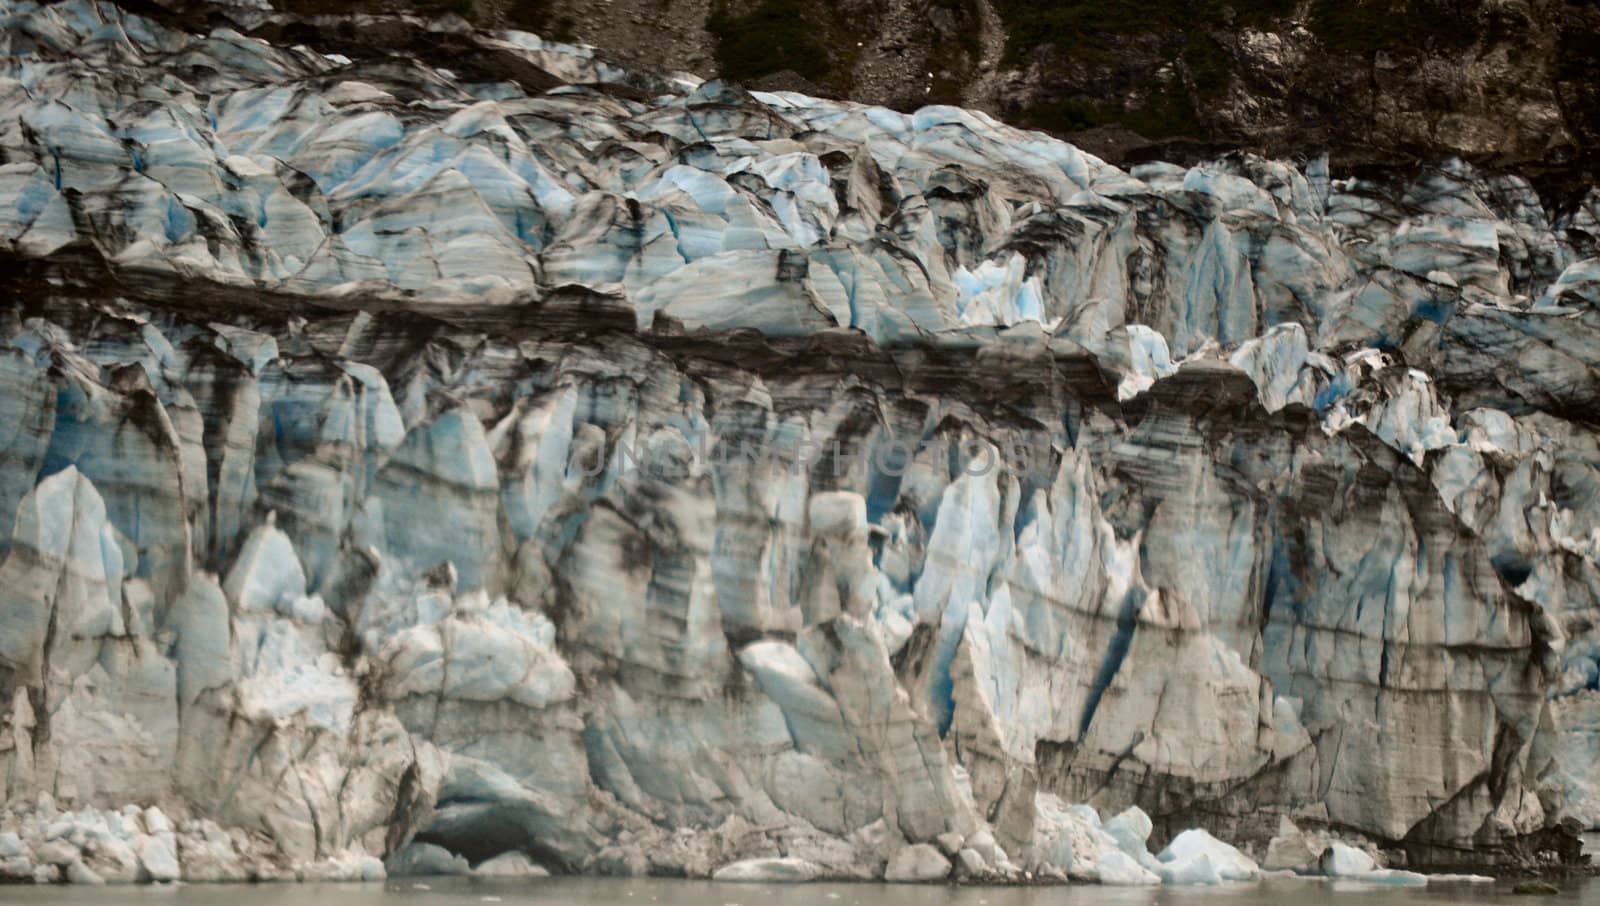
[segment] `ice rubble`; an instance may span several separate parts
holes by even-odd
[[[1506,861],[1570,821],[1599,822],[1600,451],[1588,416],[1600,402],[1600,311],[1592,291],[1598,195],[1549,214],[1526,181],[1453,162],[1385,179],[1328,179],[1327,168],[1235,156],[1188,168],[1152,163],[1124,172],[1060,142],[952,107],[897,112],[692,80],[650,80],[518,32],[462,37],[568,83],[546,91],[464,79],[411,60],[338,58],[222,27],[193,36],[101,3],[0,2],[6,53],[0,78],[0,231],[8,292],[0,332],[0,544],[0,870],[48,880],[363,878],[389,871],[581,872],[1236,883],[1259,870],[1224,838],[1303,872],[1334,850],[1320,827],[1348,829],[1430,867],[1467,847]],[[848,469],[818,455],[836,441],[865,453]],[[1413,875],[1365,866],[1360,878],[1412,883]]]
[[[753,858],[739,861],[719,868],[712,876],[713,880],[731,882],[776,882],[783,883],[806,882],[816,879],[822,872],[818,866],[803,859],[787,858]]]
[[[61,811],[48,793],[42,793],[36,806],[21,810],[9,823],[18,830],[0,833],[0,878],[13,882],[94,884],[146,882],[203,881],[313,880],[370,881],[386,877],[381,859],[354,851],[303,865],[287,875],[268,858],[269,847],[237,830],[227,831],[208,819],[171,820],[156,806],[127,805],[118,810],[86,808],[75,811]]]

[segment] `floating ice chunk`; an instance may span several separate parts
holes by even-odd
[[[436,844],[421,842],[413,842],[389,858],[385,866],[389,875],[396,877],[462,875],[471,873],[472,868],[464,858]]]
[[[384,880],[388,876],[383,862],[375,857],[356,852],[345,851],[313,863],[302,865],[296,870],[296,877],[302,882],[367,882]]]
[[[1155,869],[1164,884],[1178,886],[1206,886],[1220,884],[1223,879],[1220,872],[1207,853],[1201,853],[1157,864]]]
[[[1111,850],[1102,853],[1095,864],[1101,884],[1112,886],[1150,886],[1162,883],[1161,878],[1151,871],[1140,865],[1134,858],[1119,850]]]
[[[1322,873],[1331,877],[1351,877],[1367,874],[1376,870],[1378,866],[1374,859],[1363,851],[1342,843],[1333,842],[1322,855],[1319,866]]]
[[[1341,882],[1357,882],[1361,884],[1408,887],[1425,886],[1429,883],[1429,876],[1420,873],[1395,869],[1377,869],[1350,876],[1341,876]]]
[[[814,880],[821,875],[821,868],[813,862],[797,858],[753,858],[735,862],[717,869],[712,876],[713,880],[725,882],[759,882],[802,883]]]
[[[1160,862],[1177,867],[1193,860],[1204,858],[1219,880],[1230,881],[1251,881],[1259,878],[1260,870],[1256,863],[1233,846],[1218,840],[1203,829],[1189,829],[1177,835],[1157,857]]]
[[[525,878],[548,877],[550,873],[546,868],[532,861],[526,853],[519,851],[509,851],[493,857],[481,863],[472,870],[474,875],[489,877],[508,877]]]

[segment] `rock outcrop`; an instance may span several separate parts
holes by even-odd
[[[928,104],[959,104],[1054,133],[1117,163],[1176,158],[1187,164],[1231,148],[1287,158],[1328,150],[1344,165],[1406,165],[1449,154],[1524,168],[1553,193],[1564,194],[1600,176],[1600,10],[1584,0],[1237,0],[1230,2],[1095,0],[1037,3],[1021,0],[606,0],[470,0],[451,7],[479,24],[517,27],[594,45],[624,66],[728,78],[770,90],[792,90],[911,111]],[[438,18],[439,6],[414,0],[289,0],[276,6],[302,13],[409,9]],[[349,53],[345,45],[419,47],[407,32],[390,28],[343,36],[325,51]],[[195,23],[216,15],[213,3],[160,0]]]
[[[218,28],[201,35],[91,0],[3,3],[0,151],[0,502],[16,515],[0,531],[0,786],[7,804],[0,872],[47,879],[363,878],[394,870],[883,878],[1046,877],[1145,883],[1246,878],[1282,819],[1404,853],[1411,868],[1568,858],[1575,826],[1595,824],[1600,700],[1600,294],[1594,292],[1600,194],[1556,211],[1523,178],[1447,160],[1418,174],[1332,179],[1323,159],[1296,165],[1247,155],[1120,169],[1067,144],[950,106],[911,113],[620,71],[577,49],[517,32],[460,32],[505,63],[495,73],[387,56],[345,57]]]

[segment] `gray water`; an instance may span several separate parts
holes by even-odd
[[[743,906],[1230,906],[1469,906],[1476,904],[1549,903],[1600,905],[1600,878],[1564,882],[1558,895],[1539,897],[1516,896],[1511,881],[1491,884],[1437,883],[1424,888],[1391,888],[1314,879],[1271,879],[1257,884],[1202,888],[1110,888],[1088,885],[1041,887],[974,887],[828,883],[803,885],[721,884],[703,881],[567,877],[529,880],[451,878],[397,879],[381,884],[189,885],[113,887],[0,887],[0,904],[39,906],[455,906]],[[1600,859],[1600,835],[1585,835],[1586,850]]]
[[[1423,888],[1384,888],[1314,880],[1268,880],[1258,884],[1203,888],[1106,888],[1090,885],[1024,888],[833,884],[792,885],[734,884],[656,879],[566,878],[525,880],[435,878],[393,880],[383,884],[194,885],[159,887],[0,887],[0,903],[36,906],[448,906],[728,906],[1225,906],[1425,906],[1527,903],[1600,904],[1600,878],[1562,884],[1560,895],[1541,897],[1514,896],[1511,884],[1436,884]]]

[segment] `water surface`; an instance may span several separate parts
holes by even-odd
[[[1094,885],[1043,887],[972,887],[830,883],[799,885],[733,884],[678,880],[563,877],[531,880],[452,878],[396,879],[380,884],[171,885],[87,888],[69,887],[0,886],[0,906],[324,906],[475,906],[498,903],[507,906],[1233,906],[1459,906],[1555,903],[1600,906],[1600,878],[1561,882],[1559,895],[1542,897],[1516,896],[1511,881],[1491,884],[1437,883],[1424,888],[1395,888],[1311,879],[1272,879],[1256,884],[1201,888],[1107,888]],[[1600,833],[1585,834],[1585,848],[1600,861]]]
[[[1423,888],[1386,888],[1313,880],[1270,880],[1257,884],[1202,888],[1105,888],[1093,885],[1023,888],[831,884],[791,885],[735,884],[657,879],[569,878],[528,880],[436,878],[393,880],[383,884],[190,885],[170,887],[0,887],[0,903],[45,906],[475,906],[497,903],[507,906],[1233,906],[1473,906],[1477,904],[1550,903],[1600,905],[1600,878],[1562,884],[1560,895],[1543,897],[1514,896],[1511,884],[1436,884]]]

